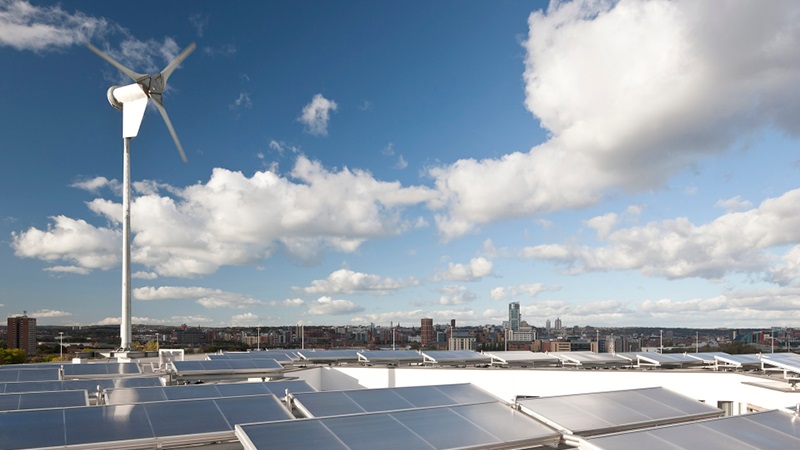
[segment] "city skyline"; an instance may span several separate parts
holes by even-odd
[[[165,105],[190,161],[183,164],[156,110],[148,110],[132,149],[133,323],[195,326],[344,325],[434,322],[477,325],[507,321],[509,303],[519,302],[522,319],[537,327],[557,318],[569,325],[757,328],[795,325],[800,317],[800,159],[797,149],[800,121],[800,6],[792,2],[699,4],[687,1],[553,2],[319,2],[236,4],[179,1],[165,4],[158,15],[132,5],[90,1],[75,5],[0,0],[0,57],[15,75],[0,104],[4,132],[0,137],[0,186],[5,193],[0,214],[0,313],[10,317],[25,310],[42,325],[119,324],[121,233],[121,115],[105,101],[109,85],[129,83],[83,45],[90,42],[135,71],[155,73],[192,41],[199,47],[171,79]]]

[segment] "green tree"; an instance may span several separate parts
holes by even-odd
[[[158,343],[154,340],[150,340],[145,343],[144,347],[144,351],[149,352],[154,352],[158,350]]]
[[[26,362],[27,356],[24,350],[20,349],[0,349],[0,364],[6,365],[7,364],[21,364]]]

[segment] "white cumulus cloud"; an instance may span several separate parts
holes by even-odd
[[[136,300],[146,301],[167,300],[192,299],[202,306],[209,309],[220,308],[235,308],[242,309],[256,305],[261,305],[265,303],[261,301],[245,295],[221,290],[201,287],[160,286],[162,287],[142,287],[134,289],[132,293]]]
[[[77,220],[64,216],[56,216],[51,218],[54,223],[45,230],[41,230],[32,227],[25,231],[12,233],[12,239],[11,246],[14,250],[16,256],[24,258],[35,258],[49,262],[66,261],[74,263],[69,270],[73,273],[83,273],[80,269],[92,270],[97,269],[105,270],[118,265],[121,233],[114,230],[94,226],[83,220]],[[65,266],[55,266],[55,271]]]
[[[62,9],[60,5],[46,6],[37,6],[23,0],[1,0],[0,5],[0,46],[8,46],[19,50],[42,51],[83,44],[95,37],[106,35],[114,25],[103,18],[94,18],[80,12],[69,12]]]
[[[431,279],[434,281],[477,281],[493,274],[493,262],[484,257],[478,257],[470,260],[469,264],[453,263],[449,263],[447,270],[437,274]]]
[[[493,288],[490,293],[492,300],[501,301],[514,298],[525,294],[531,298],[536,298],[541,292],[558,290],[558,287],[552,287],[537,283],[535,284],[522,284],[511,286],[506,286]]]
[[[327,296],[323,296],[309,304],[308,315],[343,315],[362,311],[364,308],[348,300],[338,299],[333,299]]]
[[[767,270],[773,259],[766,249],[800,242],[800,189],[787,192],[779,197],[764,200],[758,207],[747,211],[727,213],[704,225],[695,225],[685,218],[680,218],[649,223],[643,226],[624,228],[612,232],[606,236],[607,246],[600,247],[548,244],[524,248],[520,255],[524,257],[567,263],[572,273],[612,270],[638,270],[645,275],[672,278],[696,277],[718,279],[730,272],[755,273]]]
[[[547,11],[530,14],[524,75],[526,106],[552,137],[527,153],[517,152],[483,160],[465,159],[429,170],[443,197],[429,205],[438,211],[436,219],[441,235],[446,239],[474,231],[480,225],[503,219],[541,214],[561,209],[581,207],[598,202],[611,190],[639,191],[661,186],[671,175],[709,155],[725,151],[738,141],[770,126],[792,135],[800,135],[800,35],[800,4],[788,0],[763,3],[729,1],[711,3],[688,0],[633,0],[617,2],[593,1],[553,2]]]
[[[439,289],[440,294],[439,304],[444,305],[462,305],[471,302],[477,298],[475,294],[471,292],[468,288],[458,285],[446,285]]]
[[[297,119],[306,126],[308,132],[314,135],[328,135],[327,130],[331,112],[336,111],[338,105],[334,101],[327,99],[320,94],[318,94],[313,97],[311,102],[304,107],[301,116]]]
[[[348,269],[340,269],[333,272],[324,280],[312,280],[311,286],[300,288],[304,293],[315,294],[362,293],[383,294],[419,284],[416,280],[412,279],[408,280],[395,280],[387,277],[383,278],[377,275],[355,272]]]
[[[366,171],[344,169],[334,172],[300,155],[289,178],[270,171],[257,172],[250,177],[224,169],[215,169],[207,183],[180,188],[148,181],[134,183],[139,193],[132,201],[132,261],[161,276],[188,277],[213,273],[222,265],[255,265],[278,250],[305,261],[316,261],[323,250],[354,252],[367,239],[390,237],[414,228],[418,222],[417,218],[403,218],[403,209],[428,201],[436,194],[426,187],[402,187],[399,182],[379,181]],[[116,229],[96,227],[84,221],[60,216],[51,219],[56,223],[45,230],[34,228],[13,234],[12,246],[17,256],[41,259],[53,263],[65,261],[76,267],[91,269],[107,269],[118,264],[120,232]],[[121,204],[102,198],[88,202],[88,208],[120,227]]]

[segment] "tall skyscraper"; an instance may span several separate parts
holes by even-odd
[[[509,303],[508,310],[508,315],[509,329],[516,332],[520,330],[520,322],[521,318],[520,311],[520,306],[519,302],[513,302]]]
[[[551,331],[551,323],[549,317],[546,321],[545,326],[546,332],[548,335]]]
[[[421,343],[423,346],[435,341],[433,326],[433,318],[421,318]]]
[[[7,347],[10,349],[15,349],[17,348],[25,350],[27,355],[34,355],[37,346],[36,333],[36,319],[27,317],[27,314],[22,316],[8,317],[7,322]]]
[[[556,319],[554,325],[556,331],[559,332],[562,330],[562,322],[560,318],[560,317]]]

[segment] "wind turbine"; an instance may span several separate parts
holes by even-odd
[[[121,344],[118,352],[129,352],[131,348],[131,290],[130,251],[130,140],[137,136],[149,98],[159,111],[175,143],[183,161],[188,162],[179,140],[163,105],[163,96],[168,78],[172,73],[197,47],[192,43],[158,74],[152,76],[135,72],[127,68],[91,44],[87,44],[88,48],[133,80],[135,83],[124,86],[111,86],[107,92],[107,98],[113,107],[123,111],[123,127],[122,132],[124,143],[123,168],[123,242],[122,275],[122,309],[120,329]]]

